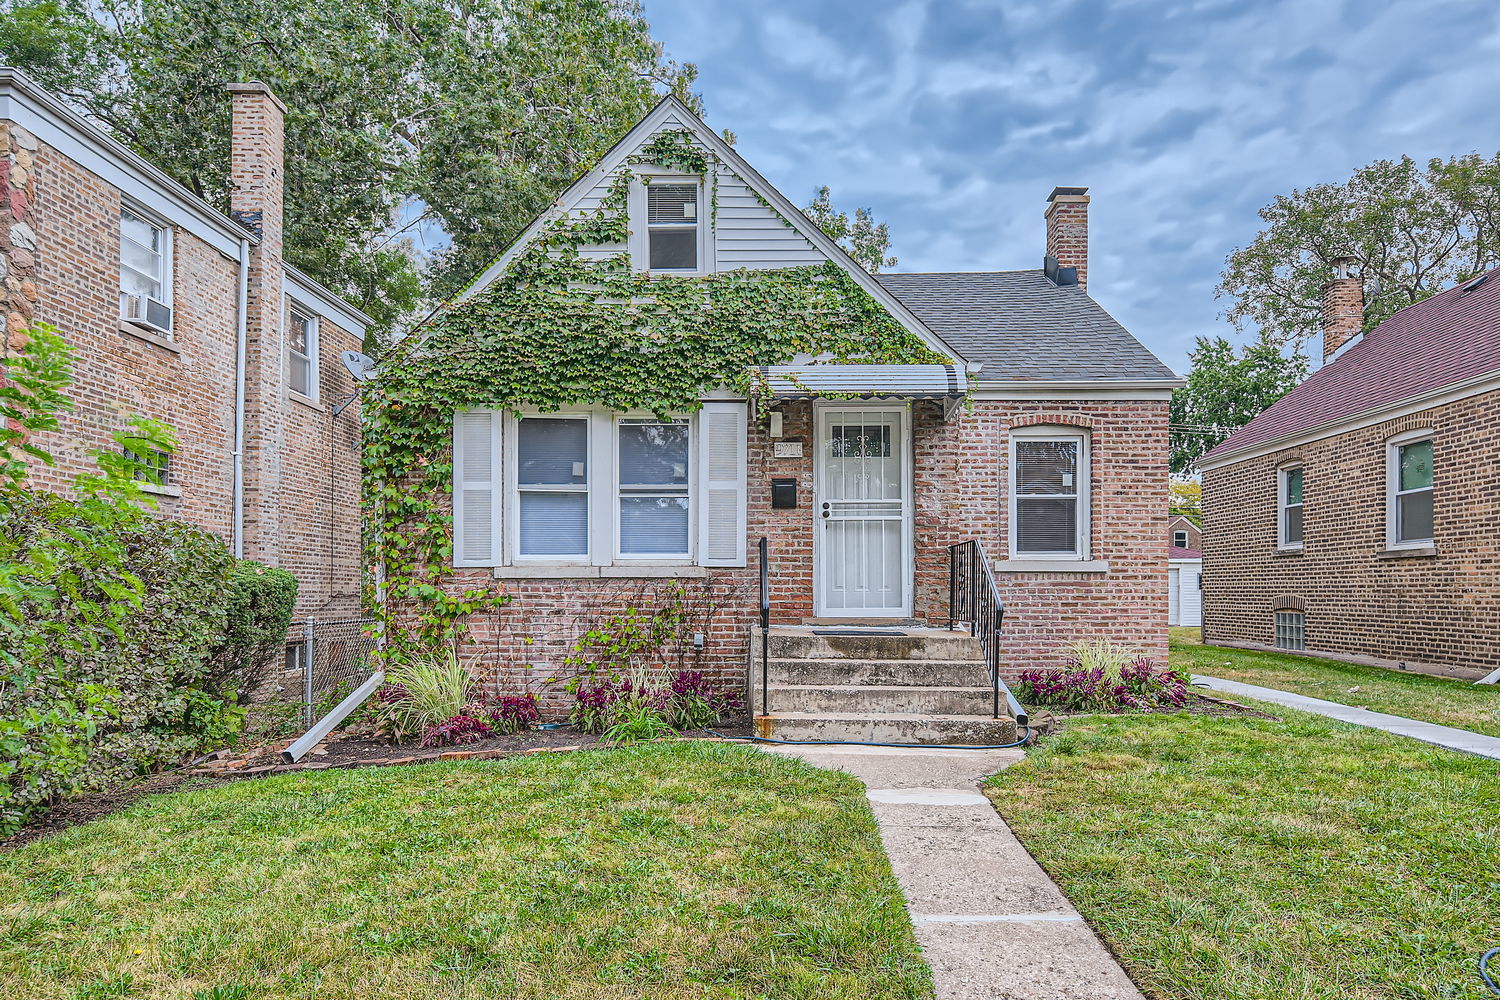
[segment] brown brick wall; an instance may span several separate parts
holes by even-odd
[[[1059,666],[1071,641],[1102,636],[1154,657],[1166,655],[1167,578],[1166,491],[1167,406],[1165,402],[978,402],[944,422],[939,404],[923,401],[913,406],[915,576],[914,617],[935,625],[946,625],[949,578],[947,545],[970,538],[979,538],[992,560],[1000,558],[1007,530],[1005,457],[1010,426],[1061,423],[1091,428],[1093,556],[1109,562],[1109,573],[1002,573],[999,580],[1007,606],[1005,668],[1010,677],[1029,666]],[[705,649],[689,654],[685,662],[735,684],[743,679],[749,626],[757,618],[758,571],[754,542],[764,534],[770,540],[773,623],[799,623],[813,614],[813,447],[813,405],[805,402],[784,405],[783,440],[803,440],[803,458],[774,458],[764,423],[753,424],[749,444],[748,526],[750,565],[743,569],[716,569],[683,581],[693,595],[710,586],[725,604],[708,628]],[[499,690],[549,690],[545,678],[563,673],[568,650],[592,618],[624,607],[635,595],[667,581],[606,579],[502,580],[514,603],[472,623],[474,642],[464,654],[471,667]],[[788,477],[798,480],[798,508],[771,510],[770,479]],[[491,582],[490,570],[462,569],[448,578],[453,592]],[[559,708],[566,702],[559,693],[551,704]]]
[[[1278,606],[1304,608],[1308,651],[1475,676],[1500,666],[1500,534],[1495,527],[1500,504],[1500,395],[1493,392],[1204,473],[1204,638],[1216,642],[1274,645],[1273,610]],[[1434,429],[1434,555],[1382,556],[1386,548],[1386,441],[1394,435],[1417,429]],[[1300,554],[1277,551],[1277,469],[1297,461],[1304,469],[1304,544]]]
[[[7,222],[24,220],[35,239],[19,258],[10,239],[2,239],[7,328],[15,331],[33,318],[55,324],[74,350],[73,410],[61,416],[61,430],[37,435],[36,443],[52,452],[56,466],[32,463],[31,480],[46,489],[66,489],[77,474],[94,469],[90,451],[114,447],[110,437],[134,413],[173,425],[181,445],[171,464],[178,496],[160,496],[158,510],[231,540],[237,264],[185,230],[172,229],[173,338],[170,345],[128,333],[119,319],[120,192],[55,149],[24,134],[25,150],[8,122],[1,122],[0,204]],[[357,404],[334,420],[327,409],[352,391],[352,382],[337,358],[340,350],[360,348],[359,338],[325,318],[320,321],[322,405],[314,409],[287,394],[280,255],[265,263],[260,289],[266,310],[247,381],[251,403],[245,478],[258,488],[246,492],[247,556],[284,567],[299,577],[298,614],[329,617],[355,614],[359,605]],[[9,185],[19,161],[26,161],[24,188]]]

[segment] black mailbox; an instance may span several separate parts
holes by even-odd
[[[793,478],[774,478],[772,482],[772,509],[793,509],[797,507],[796,491],[797,481]]]

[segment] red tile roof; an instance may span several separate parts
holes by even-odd
[[[1201,559],[1201,553],[1198,549],[1184,548],[1173,545],[1169,547],[1169,559]]]
[[[1500,269],[1488,272],[1476,287],[1471,280],[1397,312],[1205,455],[1204,459],[1221,457],[1241,449],[1371,411],[1395,406],[1406,400],[1500,370]]]

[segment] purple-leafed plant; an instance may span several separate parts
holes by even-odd
[[[744,707],[739,691],[714,684],[701,671],[679,671],[671,677],[669,688],[671,695],[671,724],[681,730],[698,729],[716,724],[728,715],[739,711]]]
[[[1181,707],[1187,700],[1186,682],[1182,675],[1168,668],[1160,667],[1150,657],[1138,656],[1126,663],[1085,666],[1075,660],[1070,667],[1050,670],[1038,669],[1023,671],[1016,687],[1016,695],[1025,703],[1074,711],[1097,712],[1147,711],[1162,707]]]
[[[504,735],[523,731],[539,720],[540,714],[536,695],[531,693],[520,695],[504,695],[493,700],[482,708],[483,715],[496,734]]]
[[[486,721],[469,715],[457,715],[440,724],[429,727],[423,734],[420,746],[425,747],[449,746],[476,742],[493,735],[494,731]]]

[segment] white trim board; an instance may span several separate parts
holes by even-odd
[[[322,318],[330,321],[346,331],[362,339],[367,329],[374,321],[358,310],[348,305],[323,286],[296,269],[287,266],[283,279],[282,287],[284,296],[298,301]]]
[[[1212,461],[1198,461],[1198,472],[1214,470],[1284,450],[1415,414],[1488,392],[1500,389],[1500,372],[1489,372],[1482,375],[1407,398],[1397,403],[1364,411],[1339,420],[1319,425],[1230,452]]]
[[[238,261],[240,241],[258,242],[253,233],[216,210],[172,178],[38,86],[23,73],[8,67],[0,67],[0,119],[13,122],[119,191],[122,196],[197,237],[228,258]]]
[[[624,165],[628,157],[673,117],[684,123],[697,139],[755,193],[764,198],[785,223],[827,257],[844,268],[861,288],[877,300],[899,323],[933,349],[963,363],[962,355],[931,330],[890,292],[851,258],[846,251],[817,227],[802,212],[714,132],[678,98],[669,94],[603,156],[597,165],[567,188],[546,212],[537,217],[510,246],[452,301],[461,302],[478,293],[502,273],[516,254],[541,232],[545,225],[572,210],[582,197]]]

